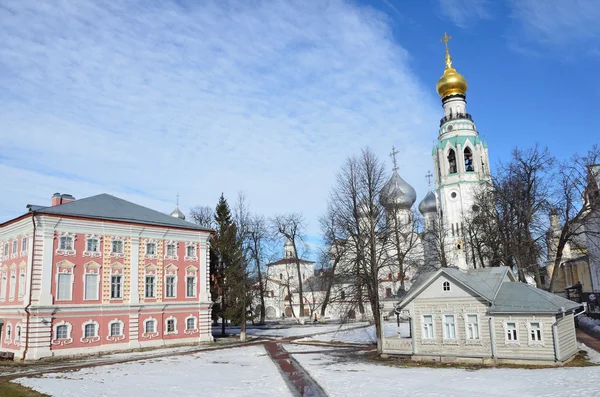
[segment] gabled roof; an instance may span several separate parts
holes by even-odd
[[[283,258],[279,260],[268,264],[266,266],[278,265],[283,264],[296,264],[296,259],[294,258]],[[310,261],[298,258],[298,262],[301,264],[311,264],[315,262],[311,261]]]
[[[71,216],[94,219],[128,222],[159,226],[204,231],[210,231],[212,230],[183,220],[122,199],[108,194],[100,194],[60,205],[48,207],[44,207],[33,205],[28,206],[30,210],[40,214]]]
[[[568,300],[559,296],[524,283],[518,282],[507,282],[502,284],[490,310],[490,313],[556,313],[562,311],[563,309],[567,311],[575,309],[581,306],[581,304]]]

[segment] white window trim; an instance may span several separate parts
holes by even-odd
[[[185,254],[184,261],[187,261],[194,262],[198,261],[198,250],[199,248],[197,243],[195,242],[187,242],[185,248]],[[191,247],[189,246],[194,246],[195,248],[195,256],[188,256],[188,247]]]
[[[157,274],[147,273],[144,276],[144,299],[157,299]],[[148,288],[147,277],[152,277],[154,278],[152,296],[148,296]]]
[[[176,299],[177,297],[178,282],[178,278],[176,274],[166,273],[164,279],[164,288],[163,286],[164,291],[164,295],[165,299]],[[167,278],[168,278],[173,276],[174,280],[174,295],[170,297],[168,296],[167,295],[168,287]]]
[[[12,323],[8,321],[3,329],[4,337],[4,344],[9,345],[13,344],[12,343]]]
[[[442,286],[442,293],[447,293],[451,292],[451,284],[450,282],[446,280],[447,281],[443,281]],[[446,290],[445,288],[447,284],[448,289]]]
[[[114,258],[124,258],[125,256],[125,239],[122,237],[116,236],[111,239],[110,252],[110,256]],[[113,249],[113,242],[114,242],[119,240],[122,244],[122,252],[115,252]]]
[[[21,345],[22,337],[22,326],[20,322],[17,322],[14,328],[14,333],[13,344],[18,347],[19,346]]]
[[[22,267],[21,267],[19,271],[18,290],[18,300],[23,300],[27,286],[26,269]]]
[[[17,272],[16,265],[11,265],[11,266],[9,278],[9,302],[11,302],[15,300],[17,287],[18,287],[17,280]]]
[[[520,346],[519,327],[519,323],[518,321],[511,318],[508,319],[503,321],[502,326],[503,326],[505,341],[505,345],[508,346]],[[516,340],[509,340],[508,337],[508,323],[514,323],[516,332],[517,338]]]
[[[28,235],[24,235],[21,239],[21,245],[20,256],[22,257],[27,256],[28,253],[29,237]]]
[[[125,323],[121,320],[115,318],[108,323],[108,326],[106,340],[113,342],[117,342],[125,339]],[[119,335],[111,335],[111,330],[112,324],[116,324],[114,323],[119,323],[120,325],[121,334]]]
[[[186,274],[185,286],[186,290],[186,298],[196,298],[198,294],[197,292],[198,288],[197,275],[195,274],[188,274],[190,273]],[[193,295],[190,296],[188,293],[188,278],[193,278],[193,287],[194,285]]]
[[[146,240],[143,247],[144,247],[144,258],[147,259],[157,259],[158,257],[158,247],[159,245],[156,240],[151,239],[147,240]],[[148,254],[148,247],[150,244],[154,244],[154,254]]]
[[[468,312],[464,314],[465,337],[465,340],[466,344],[480,344],[482,343],[481,334],[481,318],[479,314],[480,313]],[[468,335],[469,331],[468,332],[469,325],[468,316],[476,316],[477,320],[477,328],[478,338],[474,339],[469,339]]]
[[[431,314],[426,313],[421,315],[421,343],[426,344],[434,344],[436,339],[436,335],[435,330],[436,332],[435,320],[435,316],[432,312]],[[431,333],[432,337],[431,338],[427,337],[426,338],[425,329],[425,324],[432,324],[431,325]],[[431,323],[427,323],[423,320],[425,316],[431,316],[432,320],[432,322]]]
[[[174,241],[175,240],[171,240],[169,241],[165,241],[164,252],[164,259],[171,260],[178,260],[178,242]],[[168,255],[168,246],[170,245],[174,245],[175,249],[175,254],[173,255]]]
[[[99,333],[99,323],[96,321],[90,319],[82,324],[82,336],[80,339],[81,342],[86,343],[94,343],[99,341],[100,340]],[[95,335],[91,337],[85,337],[85,329],[87,325],[93,325],[91,324],[95,325]]]
[[[73,300],[73,295],[74,273],[74,264],[70,262],[65,260],[58,263],[57,266],[57,272],[55,277],[56,293],[56,302],[68,302]],[[59,274],[67,274],[71,275],[71,280],[69,292],[69,299],[59,299],[59,285],[58,281],[59,277]]]
[[[53,345],[63,346],[66,345],[73,343],[72,334],[72,324],[68,322],[62,321],[59,322],[53,325],[53,331],[51,343]],[[67,338],[65,339],[57,339],[57,327],[62,325],[65,325],[67,328]]]
[[[142,337],[147,339],[151,339],[155,338],[159,336],[158,328],[159,322],[153,317],[148,317],[143,321],[143,325],[142,332],[143,330]],[[155,325],[154,330],[155,328],[155,331],[150,333],[146,332],[146,323],[150,321],[154,321]]]
[[[109,280],[110,284],[109,295],[109,300],[120,301],[124,300],[124,293],[125,277],[124,270],[125,266],[120,262],[116,262],[111,265],[110,277]],[[120,298],[112,298],[112,276],[121,276],[120,291]]]
[[[528,346],[540,346],[544,347],[545,345],[544,338],[543,321],[540,319],[536,319],[535,318],[527,320],[526,324],[528,339]],[[539,324],[540,335],[540,339],[539,341],[535,340],[532,339],[531,334],[532,328],[530,324],[535,323]]]
[[[198,320],[197,316],[191,315],[185,318],[185,327],[184,334],[191,335],[199,333]],[[194,328],[188,329],[187,327],[187,323],[189,319],[193,319],[194,321]]]
[[[102,237],[97,235],[86,235],[85,240],[85,245],[83,255],[85,257],[101,257],[102,255],[102,248],[103,246]],[[88,241],[93,239],[97,240],[97,251],[88,251]]]
[[[97,263],[92,261],[85,264],[84,266],[83,285],[84,283],[83,300],[86,301],[97,300],[99,299],[101,282],[101,270],[100,272],[101,266]],[[87,281],[87,275],[92,275],[92,274],[97,276],[96,297],[91,299],[86,299]]]
[[[2,302],[6,300],[7,290],[7,282],[8,280],[7,269],[5,265],[0,271],[0,302]]]
[[[15,237],[11,242],[11,250],[10,248],[11,254],[11,258],[17,258],[19,254],[19,242],[18,237]]]
[[[10,243],[7,241],[3,243],[3,247],[2,256],[3,260],[5,261],[10,259]]]
[[[454,313],[442,313],[442,330],[443,342],[445,343],[454,344],[458,344],[458,334],[457,319],[457,315]],[[452,316],[453,320],[452,324],[454,324],[454,337],[449,337],[446,332],[446,324],[450,324],[451,323],[446,323],[446,316]]]
[[[55,253],[58,255],[69,256],[76,256],[76,252],[75,247],[76,236],[75,234],[66,232],[61,232],[63,233],[58,233],[58,247]],[[60,241],[62,237],[67,237],[71,238],[72,249],[71,250],[63,249],[60,248],[61,244]]]
[[[179,333],[177,329],[177,319],[173,316],[171,316],[165,319],[165,326],[164,330],[165,330],[164,334],[166,335],[170,335],[177,334]],[[174,331],[168,331],[168,327],[167,325],[170,320],[173,320],[174,324]]]

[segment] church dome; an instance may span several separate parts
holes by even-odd
[[[421,213],[424,214],[429,213],[433,213],[437,211],[437,206],[435,194],[431,191],[429,191],[427,195],[425,197],[420,203],[418,208]]]
[[[442,99],[447,96],[459,94],[460,95],[465,95],[468,87],[468,84],[466,78],[456,71],[453,67],[447,43],[451,37],[446,35],[442,41],[446,43],[446,55],[445,60],[446,68],[443,74],[437,83],[436,90]]]
[[[175,209],[171,212],[170,216],[184,220],[185,220],[185,216],[180,210],[178,206],[178,204]]]
[[[406,209],[410,209],[416,200],[416,191],[412,186],[402,179],[395,169],[390,179],[383,187],[380,194],[380,203],[386,208],[391,208],[396,207]]]

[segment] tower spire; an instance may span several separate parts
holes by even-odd
[[[448,43],[452,38],[452,36],[448,36],[446,32],[445,32],[443,37],[440,41],[444,43],[445,43],[445,51],[446,55],[445,59],[446,69],[451,69],[452,67],[452,61],[451,57],[449,53],[449,48]]]

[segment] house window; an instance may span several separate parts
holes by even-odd
[[[517,331],[516,322],[507,322],[505,327],[506,333],[506,341],[511,342],[517,341],[518,340],[518,336]]]
[[[156,332],[155,321],[153,320],[149,320],[145,322],[145,333],[152,333]]]
[[[456,339],[456,331],[455,316],[453,315],[444,315],[444,339]]]
[[[18,241],[16,238],[14,241],[13,239],[12,250],[12,255],[17,255],[18,245]]]
[[[467,314],[466,318],[467,320],[466,327],[467,339],[472,340],[477,340],[479,339],[479,335],[478,316],[475,314]]]
[[[186,281],[186,297],[195,297],[196,295],[196,277],[194,276],[187,276]]]
[[[169,333],[174,333],[175,331],[175,320],[173,319],[168,319],[167,322],[167,328],[166,332]]]
[[[57,281],[57,300],[71,300],[72,290],[72,274],[68,273],[59,273]]]
[[[7,325],[6,330],[6,338],[4,339],[11,340],[12,334],[12,327],[11,325]]]
[[[8,256],[9,254],[9,244],[8,242],[4,244],[4,256]]]
[[[120,275],[112,275],[111,278],[111,299],[122,299],[122,276]]]
[[[15,296],[16,286],[16,270],[12,270],[11,273],[10,277],[9,292],[9,300],[14,300]]]
[[[529,325],[529,331],[530,341],[533,342],[541,342],[542,340],[542,335],[541,324],[538,322],[531,322]]]
[[[66,325],[60,325],[56,327],[56,339],[58,340],[63,339],[67,339],[69,338],[68,331],[68,326]]]
[[[112,243],[112,250],[111,252],[115,254],[123,254],[124,250],[123,243],[123,241],[119,240],[113,240]]]
[[[122,336],[121,323],[117,322],[115,322],[110,325],[110,336]]]
[[[61,250],[68,251],[72,251],[73,249],[73,238],[69,236],[61,236],[59,242],[60,243],[59,248]]]
[[[146,276],[145,279],[145,297],[148,298],[155,298],[155,277],[153,276]]]
[[[186,330],[192,330],[196,328],[195,325],[195,318],[193,317],[191,317],[186,320]]]
[[[21,328],[20,326],[16,326],[16,327],[15,331],[16,329],[15,341],[20,341],[21,337]]]
[[[28,239],[27,237],[23,237],[22,239],[21,246],[21,250],[22,252],[26,252],[27,250]]]
[[[474,172],[473,160],[473,156],[471,151],[468,147],[464,150],[465,170],[468,172]]]
[[[283,278],[283,274],[281,272],[280,274],[280,280],[284,279]]]
[[[423,315],[423,321],[422,338],[425,339],[434,339],[433,319],[433,315]]]
[[[166,255],[169,256],[174,257],[176,254],[176,249],[175,244],[171,243],[169,244],[167,244]]]
[[[187,251],[187,257],[194,258],[196,257],[196,246],[194,245],[190,245],[186,247]]]
[[[24,294],[25,294],[26,282],[25,270],[21,270],[19,278],[19,298],[23,298]]]
[[[450,283],[448,281],[444,281],[443,284],[443,291],[450,291]]]
[[[175,276],[167,276],[166,279],[166,297],[169,298],[173,298],[176,296],[175,293],[176,287],[175,289],[176,284],[175,279],[176,281]]]
[[[453,149],[450,149],[447,159],[448,159],[449,171],[450,174],[456,173],[457,172],[457,168],[456,157],[455,153]]]
[[[86,251],[89,252],[95,252],[93,253],[99,252],[99,243],[98,245],[99,240],[96,238],[88,238],[86,241]]]
[[[156,244],[154,243],[147,243],[146,246],[146,255],[156,255]]]
[[[84,330],[84,338],[90,338],[95,337],[97,336],[96,331],[96,324],[86,324]]]
[[[98,280],[99,274],[85,274],[84,299],[87,300],[94,300],[98,299]]]
[[[391,288],[386,288],[386,297],[391,297],[392,293],[392,292]]]

